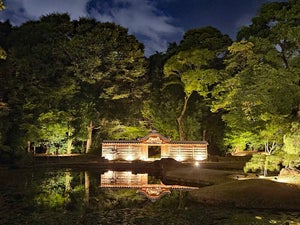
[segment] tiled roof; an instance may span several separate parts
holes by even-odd
[[[136,144],[143,143],[149,139],[150,138],[154,138],[158,137],[159,139],[163,141],[163,143],[176,144],[209,144],[205,141],[174,141],[162,135],[156,131],[152,131],[151,133],[142,138],[141,138],[134,140],[103,140],[103,143],[107,143],[126,144]],[[155,144],[155,140],[153,143],[154,144]],[[162,143],[158,143],[156,144],[160,144]],[[153,142],[149,142],[151,143]]]
[[[204,141],[170,141],[170,144],[208,144],[208,142]]]
[[[140,143],[140,141],[136,140],[103,140],[102,144],[103,143]]]

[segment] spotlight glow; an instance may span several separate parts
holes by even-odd
[[[180,155],[179,154],[176,158],[176,161],[180,161],[179,162],[183,161],[183,157]]]
[[[126,160],[129,161],[133,161],[133,157],[134,156],[130,155],[126,157]]]
[[[105,158],[109,160],[113,160],[113,156],[111,155],[106,155],[106,157]]]
[[[203,156],[197,156],[196,155],[195,160],[203,160],[204,159]]]

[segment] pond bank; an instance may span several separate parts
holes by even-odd
[[[175,169],[166,172],[166,179],[172,180],[181,179],[183,178],[191,182],[196,181],[206,182],[211,185],[190,192],[190,196],[191,200],[202,203],[214,205],[221,205],[242,208],[271,209],[288,210],[295,210],[300,212],[300,178],[291,177],[288,184],[279,181],[288,181],[287,177],[260,178],[255,176],[250,177],[237,171],[214,170],[210,169],[188,167],[186,168]]]

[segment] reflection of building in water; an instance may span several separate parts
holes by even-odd
[[[172,158],[178,161],[195,161],[207,159],[207,147],[208,143],[205,141],[173,141],[154,131],[143,138],[135,140],[104,140],[102,144],[102,156],[109,160],[123,160],[130,161],[135,160],[152,161],[157,159],[166,158]]]
[[[100,187],[107,188],[126,188],[137,189],[137,193],[140,193],[144,195],[152,201],[155,201],[165,195],[171,193],[171,190],[188,190],[197,189],[196,187],[192,187],[176,185],[167,185],[163,184],[160,180],[156,179],[149,179],[148,173],[140,174],[134,174],[129,171],[108,171],[101,175],[101,179]]]

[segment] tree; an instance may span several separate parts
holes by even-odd
[[[283,165],[289,168],[299,168],[300,164],[300,159],[299,154],[300,156],[299,145],[299,136],[300,134],[299,123],[293,121],[290,131],[285,134],[283,142],[284,142],[283,151],[285,153],[282,158],[283,158]]]
[[[91,137],[91,133],[94,125],[98,127],[100,121],[104,118],[113,120],[118,119],[126,122],[128,126],[138,124],[138,117],[130,119],[129,113],[137,111],[136,116],[139,112],[138,108],[142,98],[144,89],[143,84],[143,76],[145,68],[145,60],[143,54],[143,46],[132,36],[127,34],[126,29],[111,23],[101,23],[88,19],[82,19],[78,21],[70,21],[70,17],[66,14],[53,14],[42,17],[37,21],[30,21],[15,28],[2,41],[7,44],[9,57],[2,65],[1,76],[3,80],[1,93],[10,109],[8,119],[11,123],[7,128],[4,142],[11,146],[10,142],[23,141],[16,146],[23,146],[26,141],[38,145],[42,142],[46,141],[58,146],[67,145],[64,152],[71,153],[72,143],[82,142],[83,138]],[[18,137],[11,136],[9,132],[14,132]],[[91,123],[90,135],[87,128]],[[124,107],[130,105],[133,107]]]
[[[71,64],[69,69],[78,80],[80,88],[85,95],[81,100],[84,102],[90,102],[85,106],[90,106],[94,108],[86,108],[87,111],[82,112],[81,114],[96,112],[93,116],[88,118],[89,121],[85,121],[88,132],[89,139],[86,151],[88,152],[91,141],[92,133],[94,126],[98,127],[98,124],[102,118],[109,119],[125,119],[132,111],[133,107],[125,107],[129,105],[137,107],[143,96],[143,77],[145,69],[145,60],[143,54],[143,46],[132,36],[127,34],[127,30],[124,28],[111,23],[99,23],[92,20],[82,19],[75,23],[76,34],[71,40],[65,48]]]
[[[24,141],[35,142],[35,145],[39,145],[39,143],[44,137],[40,131],[45,124],[41,124],[40,115],[59,110],[61,115],[66,115],[66,112],[70,109],[68,103],[76,91],[76,86],[69,73],[64,72],[66,66],[60,45],[68,40],[67,35],[72,29],[69,16],[65,14],[63,15],[50,15],[47,17],[42,17],[40,21],[26,23],[16,29],[7,37],[8,41],[12,45],[9,49],[9,58],[5,63],[11,71],[2,75],[6,77],[5,82],[4,92],[8,102],[12,109],[11,114],[16,114],[12,128],[14,131],[19,130],[23,133],[18,137]],[[70,118],[70,115],[66,117]]]
[[[223,117],[232,131],[237,132],[241,135],[241,132],[250,132],[264,140],[266,152],[270,152],[270,138],[274,141],[273,147],[276,147],[275,142],[279,144],[282,142],[282,137],[287,128],[284,124],[289,122],[292,110],[297,104],[297,97],[299,92],[297,82],[297,75],[292,71],[288,71],[284,68],[277,67],[276,65],[262,60],[263,55],[260,52],[260,46],[256,46],[252,43],[242,41],[239,43],[235,43],[229,48],[231,53],[228,61],[227,72],[231,75],[220,85],[214,90],[222,94],[216,97],[215,107],[230,111]]]
[[[230,48],[230,54],[227,60],[227,66],[225,72],[226,76],[222,83],[215,88],[215,109],[222,109],[228,112],[222,117],[228,126],[229,130],[227,134],[228,142],[236,146],[238,138],[245,137],[244,145],[240,145],[241,149],[245,149],[249,146],[257,149],[262,148],[265,152],[265,156],[254,156],[246,166],[244,170],[254,170],[259,169],[266,175],[268,170],[279,170],[281,165],[287,166],[298,157],[292,153],[294,149],[290,142],[297,136],[296,126],[299,122],[299,76],[300,72],[299,67],[299,20],[298,20],[300,9],[298,0],[293,0],[285,2],[274,2],[265,4],[260,10],[258,15],[252,19],[252,25],[242,28],[238,35],[239,42],[234,42]]]
[[[185,139],[183,124],[183,119],[185,115],[190,97],[194,92],[199,94],[204,99],[208,99],[211,89],[217,82],[219,78],[218,70],[222,67],[221,59],[226,53],[226,48],[231,42],[230,38],[226,35],[222,35],[221,32],[214,28],[210,27],[205,27],[188,31],[184,36],[184,38],[181,42],[176,53],[168,59],[164,66],[164,73],[167,78],[171,77],[171,81],[166,85],[172,84],[176,81],[181,84],[184,92],[183,105],[180,113],[176,119],[178,126],[180,140]]]
[[[234,42],[229,49],[231,54],[227,60],[227,66],[222,84],[215,88],[216,98],[214,109],[218,108],[229,112],[223,118],[227,123],[231,133],[236,133],[236,137],[240,136],[244,132],[249,132],[258,137],[257,141],[250,140],[257,148],[260,142],[264,144],[266,152],[270,153],[275,146],[279,147],[282,143],[284,133],[287,132],[290,122],[296,119],[295,114],[298,110],[299,80],[299,59],[298,48],[299,50],[299,36],[296,35],[299,31],[299,21],[297,20],[299,13],[299,1],[292,0],[287,2],[274,2],[263,5],[257,16],[253,18],[250,26],[242,28],[238,35],[239,42]]]
[[[217,71],[213,69],[207,68],[209,61],[215,57],[213,53],[206,49],[202,49],[204,50],[199,50],[179,52],[179,53],[171,57],[166,63],[164,67],[164,72],[167,78],[172,75],[176,76],[182,84],[185,95],[184,94],[183,106],[181,111],[177,119],[180,140],[184,140],[185,136],[182,121],[184,116],[187,109],[189,99],[194,91],[198,93],[203,97],[207,97],[209,90],[209,86],[213,84],[217,79]],[[172,82],[166,85],[170,85],[173,81]]]

